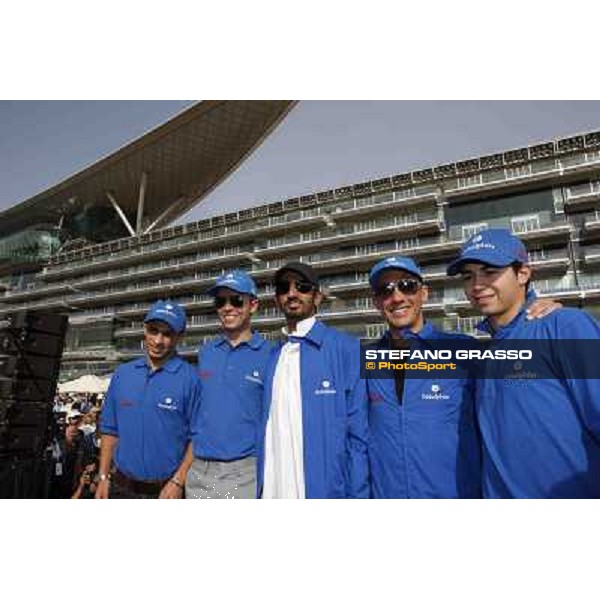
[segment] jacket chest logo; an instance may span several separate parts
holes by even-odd
[[[167,410],[177,410],[177,405],[176,401],[172,398],[171,397],[167,397],[157,404],[158,407]]]
[[[320,386],[316,389],[314,393],[318,395],[336,394],[338,391],[334,388],[332,388],[332,384],[329,380],[325,379],[321,381]]]
[[[258,370],[254,370],[251,374],[246,374],[244,378],[249,381],[263,385],[263,381]]]
[[[443,400],[449,400],[450,396],[444,393],[439,383],[432,383],[430,390],[430,392],[424,392],[420,395],[422,400],[432,400],[436,401]]]

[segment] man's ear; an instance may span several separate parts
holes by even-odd
[[[256,298],[251,297],[249,301],[250,314],[255,314],[259,307],[259,300]]]
[[[532,268],[528,265],[521,265],[517,273],[517,279],[520,286],[526,286],[531,279],[532,273]]]
[[[422,302],[424,305],[427,301],[429,297],[429,288],[427,285],[423,284],[420,291],[422,300]]]
[[[314,303],[317,309],[319,307],[324,299],[324,294],[320,291],[316,291],[315,294],[314,299]]]

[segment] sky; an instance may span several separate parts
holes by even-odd
[[[600,101],[302,101],[254,153],[227,179],[202,202],[181,218],[179,222],[191,221],[256,205],[491,153],[582,132],[600,130]],[[189,106],[192,101],[0,101],[0,208],[5,209],[57,183],[146,132]]]

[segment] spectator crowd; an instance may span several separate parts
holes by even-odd
[[[94,497],[97,480],[100,437],[97,427],[103,398],[103,394],[71,393],[58,393],[55,397],[53,409],[54,421],[53,436],[49,451],[50,459],[50,497],[55,498],[65,498],[82,499]]]

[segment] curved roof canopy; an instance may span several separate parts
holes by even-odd
[[[200,201],[242,163],[246,158],[284,118],[294,105],[294,101],[205,101],[195,104],[168,121],[69,178],[0,214],[0,236],[33,226],[60,226],[72,238],[83,238],[98,242],[140,233],[167,225]]]

